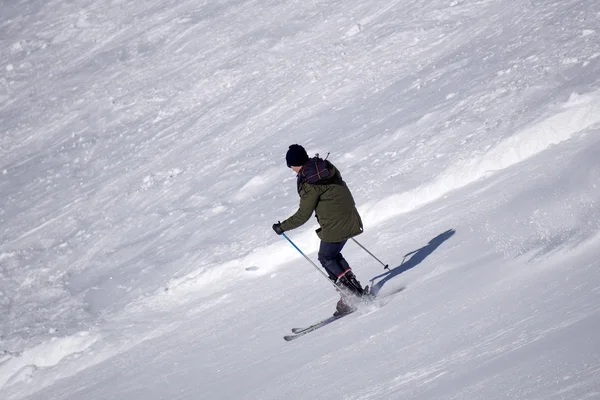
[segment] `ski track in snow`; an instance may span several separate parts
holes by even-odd
[[[585,332],[597,329],[597,274],[589,263],[576,270],[566,253],[588,261],[597,251],[599,176],[597,157],[600,116],[600,50],[597,25],[600,9],[595,0],[508,4],[500,1],[284,2],[269,1],[169,2],[33,2],[2,3],[0,54],[0,288],[0,397],[58,398],[63,381],[66,399],[80,396],[67,378],[99,368],[107,378],[131,361],[121,358],[150,347],[159,342],[183,360],[161,353],[161,362],[196,365],[212,384],[211,397],[219,398],[224,387],[231,398],[277,398],[299,396],[284,383],[296,373],[316,384],[302,393],[335,398],[338,393],[319,378],[333,356],[327,352],[337,333],[325,329],[311,342],[317,349],[304,354],[285,348],[304,363],[289,373],[284,359],[258,360],[251,379],[234,388],[219,384],[241,372],[235,364],[274,348],[259,339],[290,323],[290,312],[299,317],[319,314],[332,300],[319,292],[300,255],[270,230],[271,224],[292,214],[298,202],[294,176],[285,167],[284,152],[295,141],[335,162],[353,192],[367,228],[361,240],[398,264],[404,254],[452,227],[458,233],[425,259],[437,268],[407,270],[390,282],[409,281],[406,310],[395,310],[392,303],[373,313],[356,316],[393,334],[403,332],[388,317],[420,320],[412,327],[423,336],[401,336],[412,350],[394,349],[406,363],[382,362],[380,383],[346,368],[365,354],[386,355],[383,335],[353,336],[363,341],[349,355],[334,350],[351,381],[345,399],[415,397],[484,398],[501,393],[524,398],[592,398],[600,392],[594,367],[566,358],[565,331],[586,342]],[[484,289],[464,288],[480,297],[451,293],[440,283],[440,312],[425,288],[452,277],[453,270],[473,277],[473,283],[493,292],[500,289],[486,281],[491,275],[510,286],[506,295],[487,299]],[[541,289],[520,301],[532,309],[500,307],[540,279],[555,286],[559,259],[569,266],[564,293]],[[248,328],[259,346],[246,346],[237,360],[218,339],[236,337],[232,330]],[[314,221],[290,236],[313,260],[318,245]],[[555,376],[546,371],[537,393],[522,377],[545,362],[555,365],[565,384],[552,383]],[[120,384],[99,386],[93,375],[82,378],[95,399],[110,391],[118,398],[133,388]],[[349,244],[346,250],[362,276],[375,275],[371,260]],[[149,371],[141,397],[191,398],[151,390],[156,380]],[[451,322],[457,315],[472,324],[464,342],[449,346],[465,334]],[[562,320],[551,318],[552,308],[536,304],[536,294],[561,311]],[[264,308],[271,320],[236,317]],[[190,344],[190,352],[164,338],[171,335]],[[437,319],[452,333],[446,341],[434,335],[444,332]],[[476,384],[467,379],[468,371],[482,371]],[[543,357],[538,342],[557,349]],[[584,287],[579,301],[567,291]],[[339,329],[352,337],[353,321]],[[513,272],[508,277],[495,272],[500,266]],[[490,269],[487,275],[473,272],[482,265]],[[197,323],[216,320],[214,328]],[[194,349],[207,361],[194,359]],[[587,361],[598,361],[589,351]]]
[[[361,207],[367,225],[375,226],[397,215],[411,211],[418,207],[439,199],[451,191],[458,189],[496,172],[516,164],[543,151],[552,145],[558,144],[569,139],[574,135],[582,132],[600,122],[600,91],[580,96],[575,93],[563,107],[564,111],[554,112],[550,116],[515,134],[487,151],[483,155],[462,161],[458,164],[450,166],[447,170],[441,172],[434,181],[405,193],[396,194]]]
[[[31,378],[37,369],[51,367],[57,364],[67,357],[79,354],[83,352],[91,346],[97,339],[89,335],[89,332],[82,332],[78,334],[70,337],[53,338],[46,342],[26,350],[19,354],[14,354],[4,353],[0,362],[3,366],[0,370],[0,386],[11,385],[21,381],[26,381]]]

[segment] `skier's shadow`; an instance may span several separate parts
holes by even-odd
[[[371,294],[372,292],[375,296],[387,282],[400,274],[418,265],[419,264],[443,243],[454,235],[456,231],[451,229],[431,239],[427,245],[421,248],[406,254],[401,264],[391,270],[380,275],[376,276],[371,279]],[[375,284],[374,281],[380,278],[384,278]],[[410,256],[411,256],[407,261],[406,258]]]

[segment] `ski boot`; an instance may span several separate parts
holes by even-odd
[[[364,289],[351,270],[349,270],[343,275],[339,278],[338,282],[338,286],[341,286],[342,289],[345,289],[357,297],[361,297],[365,296],[369,294],[369,288],[367,285]]]
[[[340,289],[343,294],[336,306],[336,311],[333,316],[337,316],[347,314],[356,311],[358,303],[370,296],[369,288],[367,285],[364,289],[351,270],[349,270],[337,280],[336,284]]]
[[[343,298],[340,298],[336,305],[336,310],[333,315],[335,317],[343,315],[352,313],[352,312],[356,311],[356,307],[349,304],[345,302]]]

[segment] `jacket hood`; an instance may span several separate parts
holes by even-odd
[[[298,175],[298,182],[306,182],[312,184],[325,183],[321,181],[330,180],[335,174],[335,168],[329,161],[316,157],[309,159],[303,166]]]

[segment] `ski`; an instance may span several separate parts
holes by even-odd
[[[320,325],[325,325],[334,321],[339,318],[345,316],[343,315],[339,315],[337,316],[333,316],[320,321],[311,325],[307,327],[301,328],[293,328],[291,329],[292,333],[297,334],[302,332]]]
[[[292,328],[293,335],[288,335],[284,336],[284,340],[289,341],[296,339],[304,335],[314,331],[352,313],[347,313],[349,314],[344,314],[327,318],[309,326],[304,328]],[[406,287],[401,287],[384,294],[372,296],[369,301],[373,301],[379,299],[383,299],[387,297],[391,296],[403,291]]]
[[[326,321],[328,320],[322,320],[324,321],[319,321],[319,322],[309,326],[310,327],[300,328],[292,328],[291,331],[295,334],[300,333],[305,330],[309,329]]]
[[[350,314],[349,312],[348,314],[344,314],[336,316],[332,316],[319,322],[312,325],[306,328],[295,328],[291,330],[296,334],[283,336],[285,341],[291,341],[316,330],[329,324]]]

